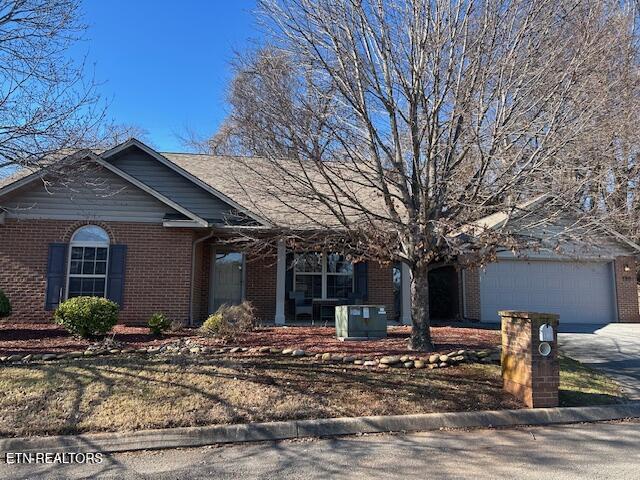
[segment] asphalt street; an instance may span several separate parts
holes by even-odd
[[[110,455],[100,465],[16,465],[0,464],[0,479],[71,479],[92,478],[125,480],[150,478],[157,479],[324,479],[328,478],[443,479],[467,478],[480,479],[635,479],[640,477],[640,422],[622,422],[495,430],[453,431],[428,432],[408,435],[381,435],[244,444],[188,449],[134,452]]]

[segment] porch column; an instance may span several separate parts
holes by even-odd
[[[275,325],[285,325],[285,300],[286,292],[285,293],[286,286],[286,249],[283,241],[279,241],[277,247],[277,268],[276,272],[277,276],[276,281],[276,302]]]
[[[409,325],[411,324],[411,274],[409,266],[403,262],[401,264],[401,320],[402,324]]]

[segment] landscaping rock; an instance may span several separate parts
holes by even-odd
[[[407,361],[403,363],[404,368],[411,369],[409,368],[414,368],[414,361]]]
[[[449,356],[447,355],[440,355],[439,358],[439,363],[447,362],[449,360]]]
[[[291,348],[286,348],[282,350],[282,354],[286,355],[290,355],[293,351],[293,349]]]
[[[377,364],[377,362],[372,360],[366,360],[368,361],[364,361],[363,365],[366,367],[375,367]]]
[[[399,361],[403,363],[407,362],[411,359],[410,358],[408,355],[404,355],[400,357]]]
[[[79,351],[74,351],[67,354],[66,357],[71,359],[78,358],[79,358],[83,356],[83,352]]]
[[[388,364],[379,363],[378,366],[379,369],[386,369],[390,368],[390,365]]]
[[[357,359],[353,361],[354,365],[363,365],[365,363],[364,360],[358,359]]]
[[[436,363],[427,365],[427,368],[430,369],[434,369],[438,368],[438,364],[434,364]]]
[[[155,347],[150,347],[145,351],[150,354],[155,354],[160,353],[161,350],[159,346],[158,348],[157,346]]]
[[[272,354],[278,354],[282,353],[282,351],[281,349],[276,347],[273,347],[268,351]]]
[[[444,368],[448,367],[448,363],[444,362],[442,362],[438,364],[439,369],[440,368]]]
[[[22,355],[14,354],[9,356],[8,355],[7,360],[9,362],[16,362],[22,360]]]
[[[434,364],[439,362],[440,355],[438,354],[431,354],[428,360],[430,364]]]
[[[204,346],[206,347],[201,347],[201,353],[204,354],[209,354],[211,351],[211,349],[212,348]]]
[[[459,356],[452,357],[450,360],[455,363],[460,363],[465,361],[465,357],[462,355],[457,355]]]
[[[89,357],[94,356],[96,355],[95,351],[91,350],[86,350],[83,352],[84,356]]]
[[[236,353],[241,351],[241,347],[234,347],[229,350],[229,353]],[[283,352],[284,354],[284,351]]]
[[[241,346],[240,351],[245,352],[246,352],[250,349],[247,347],[242,347]]]
[[[110,349],[109,352],[111,354],[119,354],[120,352],[120,350],[118,349]]]
[[[49,353],[50,354],[43,354],[42,356],[42,360],[47,361],[56,359],[58,355]]]
[[[426,364],[425,363],[423,360],[416,360],[412,363],[414,363],[414,368],[419,369],[424,368]]]
[[[327,352],[322,354],[321,358],[323,361],[327,361],[331,360],[332,354]]]
[[[266,346],[262,346],[264,347],[260,347],[258,351],[260,352],[258,353],[268,353],[270,351],[270,347]]]
[[[33,359],[33,355],[31,354],[26,354],[22,359],[23,362],[28,362],[32,360]]]
[[[38,361],[42,359],[42,355],[40,354],[34,354],[31,356],[31,360],[34,361]]]
[[[385,356],[380,359],[380,363],[382,364],[391,365],[397,364],[401,362],[401,360],[399,356]]]
[[[490,352],[486,350],[482,350],[484,351],[478,351],[477,353],[477,357],[481,359],[489,356],[490,354]]]
[[[7,357],[5,356],[0,356],[0,362],[2,362],[6,361]]]
[[[120,350],[122,354],[130,354],[135,352],[135,350],[131,348],[127,348],[127,349]]]
[[[331,359],[332,361],[341,362],[343,361],[344,356],[340,354],[332,354]]]
[[[355,360],[355,356],[346,356],[342,358],[343,363],[353,363]]]
[[[190,353],[196,354],[200,353],[200,348],[196,346],[197,347],[191,347],[189,350]]]
[[[300,349],[296,349],[291,352],[292,357],[293,356],[296,357],[300,357],[305,355],[305,351]]]

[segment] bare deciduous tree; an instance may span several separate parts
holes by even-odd
[[[595,223],[583,206],[586,186],[603,181],[584,154],[585,146],[602,127],[609,97],[598,92],[613,92],[621,80],[618,66],[619,46],[617,41],[632,12],[617,2],[547,1],[365,0],[261,0],[260,10],[271,46],[239,57],[229,95],[231,114],[211,144],[217,152],[248,153],[259,157],[238,160],[260,180],[248,186],[239,173],[238,180],[259,209],[266,197],[282,207],[261,212],[289,238],[328,243],[358,258],[405,262],[412,272],[412,349],[433,349],[429,331],[428,272],[432,266],[458,257],[482,263],[493,259],[498,248],[535,248],[537,238],[515,234],[505,220],[518,219],[521,232],[550,225],[570,210],[573,220],[556,232],[558,240],[572,228],[583,233]],[[288,211],[304,218],[304,225],[290,223]],[[496,215],[481,224],[477,220],[492,213]]]
[[[86,79],[84,65],[69,58],[69,47],[79,39],[85,28],[79,20],[79,0],[0,0],[0,172],[22,167],[37,168],[44,162],[59,157],[61,152],[85,146],[92,146],[97,137],[98,128],[104,116],[104,108],[99,105],[94,82]]]

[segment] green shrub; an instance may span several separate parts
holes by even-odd
[[[63,327],[72,334],[87,338],[102,336],[109,332],[117,322],[118,314],[118,304],[101,297],[91,297],[81,296],[72,298],[61,303],[54,313],[54,321]]]
[[[241,333],[251,331],[254,327],[256,322],[253,305],[249,302],[245,301],[238,305],[229,306],[223,304],[214,314],[210,315],[200,328],[201,334],[205,336],[216,336],[226,338],[232,338]]]
[[[217,336],[221,330],[221,326],[223,319],[222,313],[220,311],[224,306],[214,313],[209,316],[204,322],[199,329],[201,334],[205,336]]]
[[[158,336],[169,329],[172,325],[170,320],[162,313],[154,313],[148,321],[148,325],[151,333],[154,335]]]
[[[12,311],[11,305],[8,298],[0,288],[0,318],[6,317],[10,315]]]

